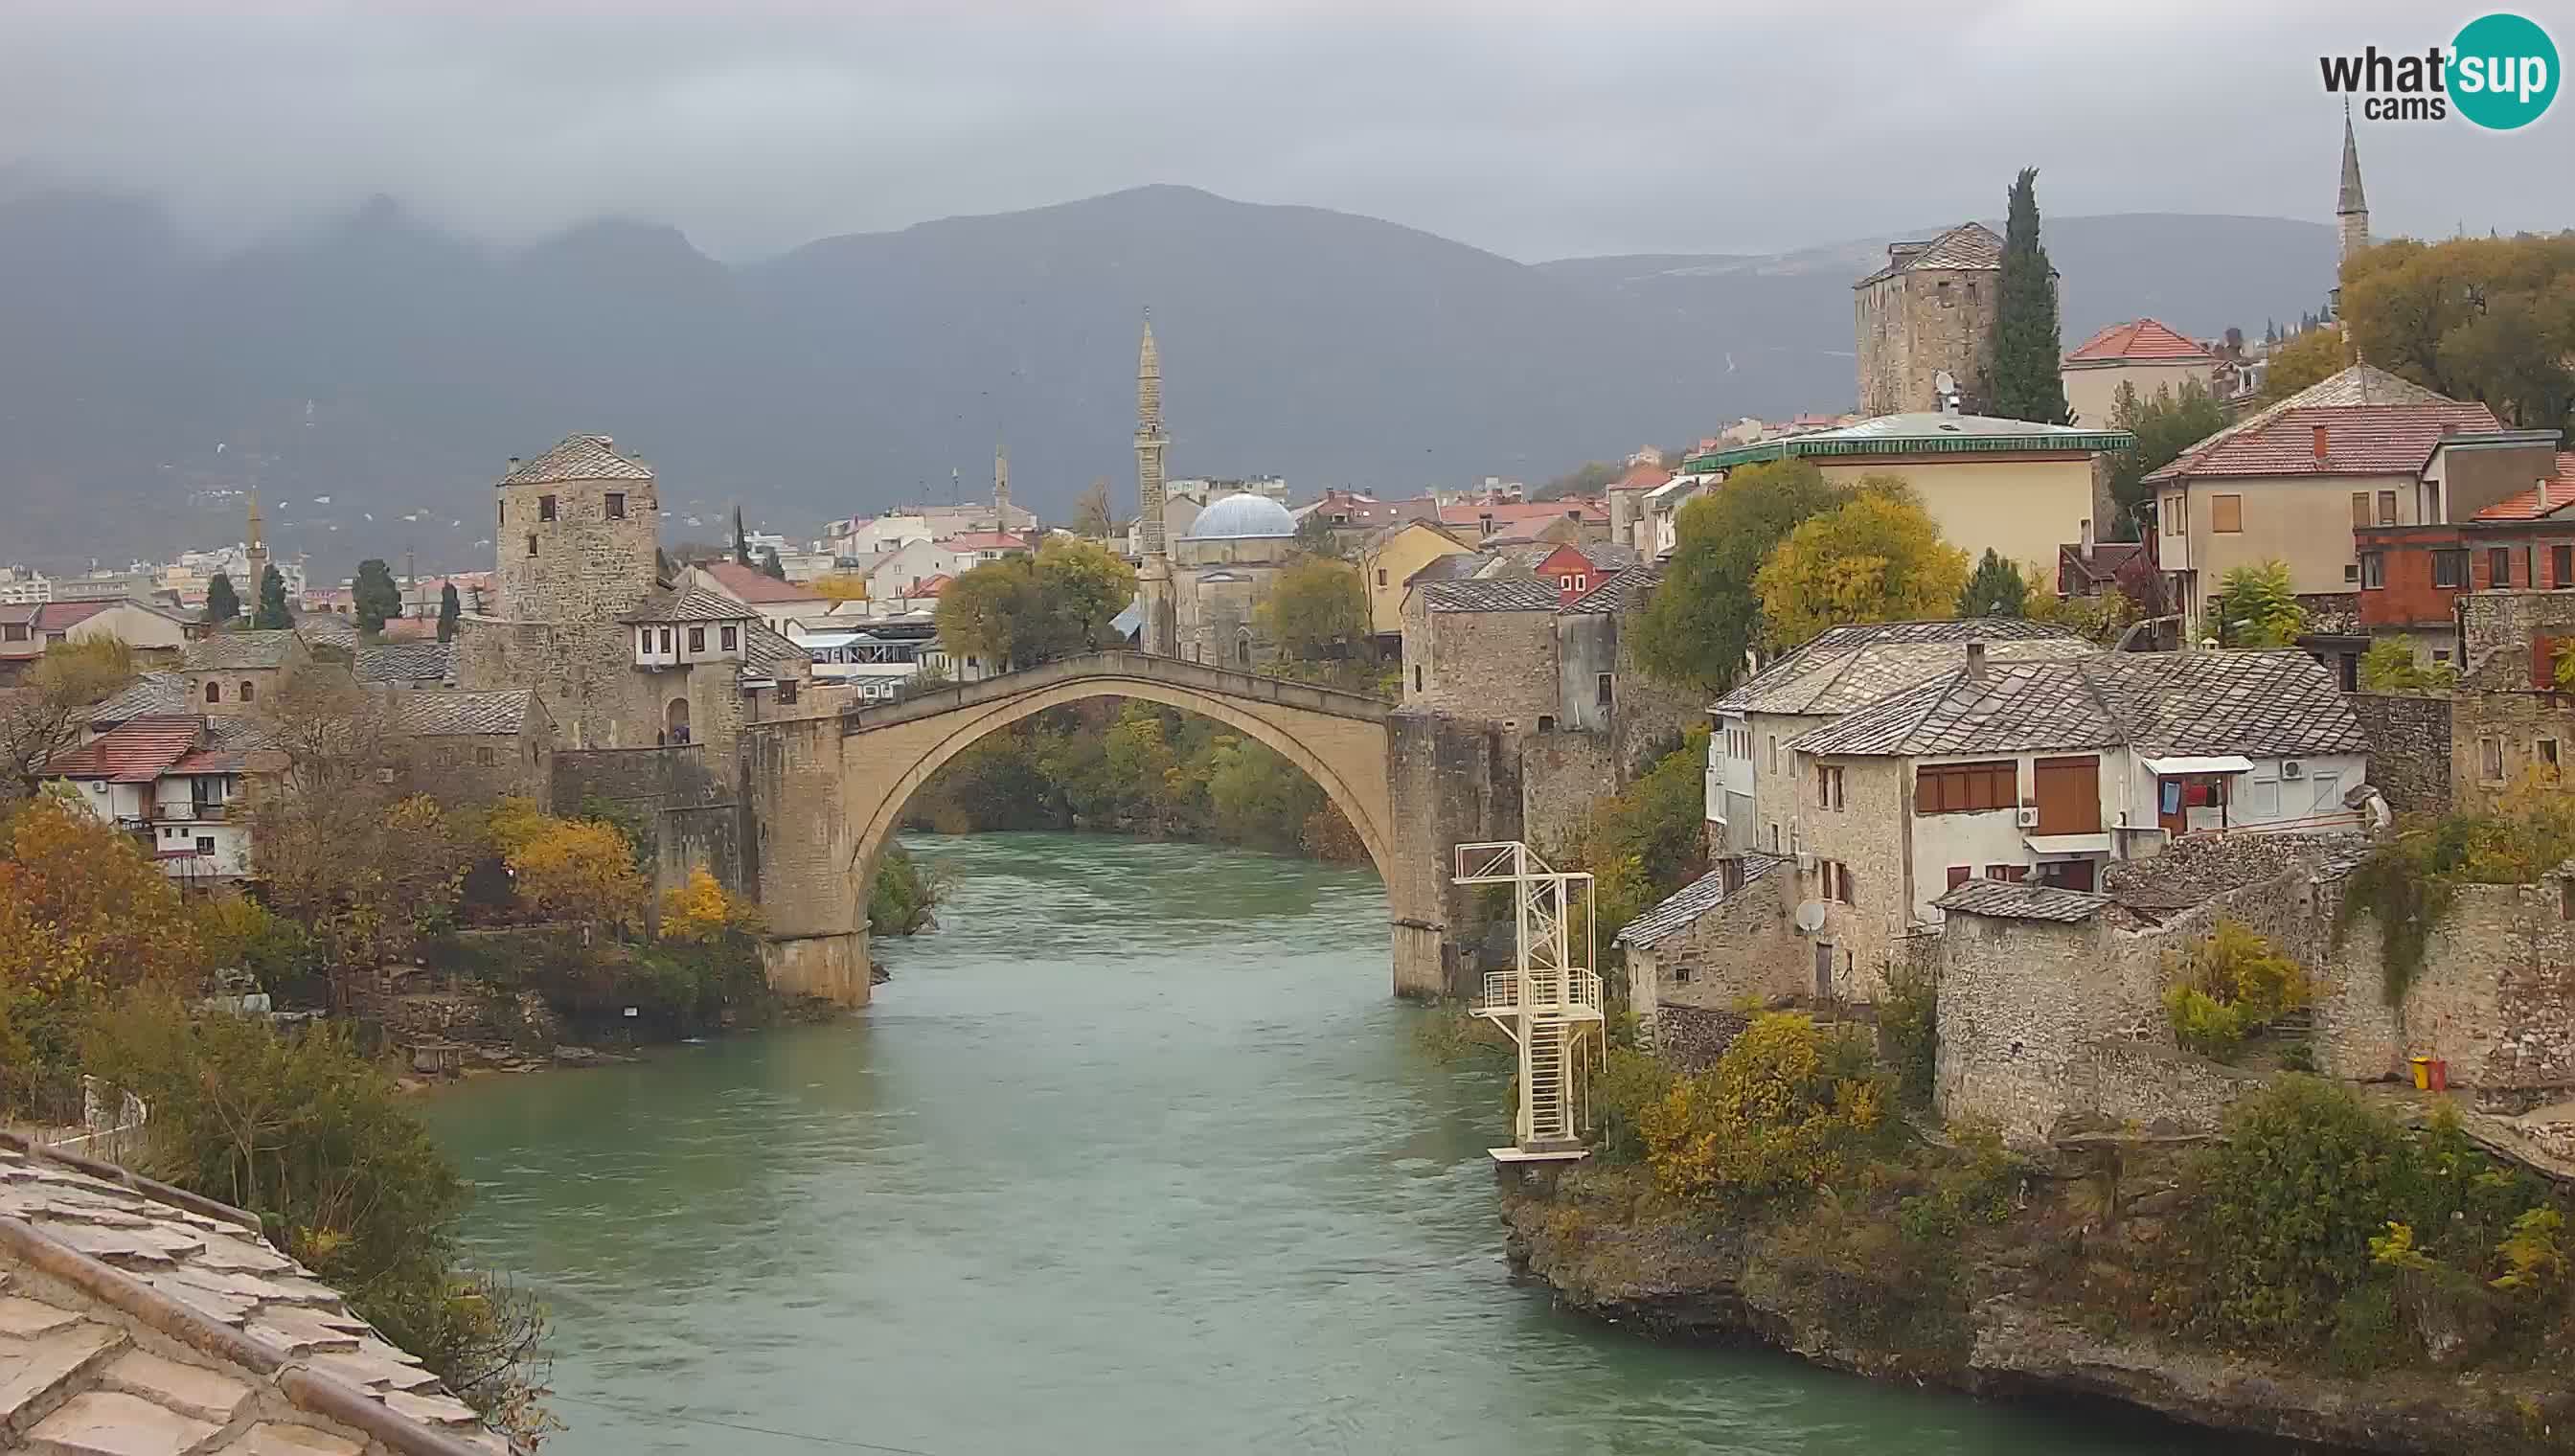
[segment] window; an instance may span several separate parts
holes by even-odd
[[[1979,762],[1922,766],[1916,773],[1916,812],[1924,813],[1981,811],[2017,807],[2017,760],[1994,760]]]
[[[221,702],[221,691],[219,683],[208,681],[204,688],[204,701],[209,704],[217,704]]]
[[[1775,774],[1779,771],[1780,764],[1778,738],[1775,734],[1769,734],[1767,738],[1767,751],[1769,762],[1769,771]]]
[[[2361,554],[2359,565],[2359,584],[2365,590],[2379,590],[2385,587],[2385,556],[2383,552],[2372,551]]]
[[[2435,588],[2459,589],[2467,586],[2468,566],[2468,554],[2465,550],[2453,549],[2432,552],[2432,577]]]
[[[1841,810],[1844,806],[1844,770],[1841,765],[1817,764],[1817,801],[1819,807],[1829,810]]]
[[[244,680],[239,685],[236,697],[239,702],[246,703],[251,702],[255,695],[255,684],[249,680]]]
[[[2021,864],[1990,863],[1984,866],[1984,877],[1993,880],[2007,882],[2024,882],[2028,875],[2028,866]]]
[[[701,627],[690,627],[688,631],[688,650],[693,654],[704,653],[706,644],[705,628]]]
[[[659,630],[659,640],[661,652],[666,655],[675,653],[674,636],[673,628],[664,627]]]
[[[726,626],[720,629],[720,640],[721,650],[732,651],[738,649],[738,628],[731,626]]]
[[[2559,740],[2552,738],[2539,738],[2535,743],[2537,765],[2543,781],[2557,782],[2559,766]]]
[[[2344,580],[2348,583],[2356,583],[2360,581],[2361,569],[2358,564],[2345,565],[2344,572]]]
[[[2500,739],[2493,737],[2481,737],[2478,741],[2480,760],[2480,775],[2483,780],[2490,782],[2502,781],[2503,771]]]
[[[2393,489],[2377,492],[2377,514],[2378,524],[2382,526],[2392,526],[2397,524],[2397,497]]]
[[[2180,493],[2163,497],[2162,525],[2164,534],[2168,536],[2180,536],[2186,532],[2185,496]]]
[[[2278,779],[2257,777],[2250,780],[2249,805],[2251,816],[2262,819],[2278,818],[2279,810]]]
[[[1595,675],[1595,706],[1604,709],[1612,707],[1614,698],[1614,675],[1604,673]]]
[[[2238,495],[2215,495],[2210,498],[2211,531],[2220,534],[2239,534],[2242,529],[2242,497]]]
[[[1553,715],[1539,715],[1537,719],[1537,731],[1542,733],[1554,731],[1555,722]]]
[[[1819,862],[1821,898],[1846,904],[1856,904],[1854,886],[1847,864],[1836,860],[1824,860]]]
[[[539,518],[542,523],[556,521],[558,512],[557,497],[550,494],[539,498]]]
[[[532,533],[526,537],[526,556],[533,558],[538,554],[538,537]]]
[[[1415,665],[1412,676],[1413,680],[1412,687],[1416,693],[1423,691],[1423,669]]]
[[[640,628],[638,633],[637,652],[641,655],[650,655],[653,650],[653,630],[649,628]]]
[[[2433,661],[2437,664],[2450,663],[2453,654],[2447,649],[2435,649],[2432,654]]]
[[[1381,589],[1388,587],[1388,573],[1381,568],[1375,571],[1375,585]]]
[[[608,520],[621,520],[626,518],[626,497],[624,493],[610,492],[605,495],[605,513]]]
[[[2575,586],[2575,546],[2557,545],[2550,548],[2551,574],[2550,587],[2555,590],[2565,590]]]
[[[195,853],[200,856],[212,856],[215,851],[215,840],[211,835],[194,836]]]
[[[2370,497],[2367,492],[2353,492],[2351,496],[2352,510],[2352,523],[2355,528],[2366,529],[2374,525],[2375,521],[2371,508]]]
[[[496,525],[506,526],[506,501],[499,504],[496,517]]]
[[[2511,551],[2507,548],[2491,548],[2488,554],[2489,588],[2498,590],[2508,588],[2511,584]]]
[[[1769,824],[1770,851],[1775,854],[1780,851],[1780,825],[1774,821]]]
[[[476,763],[481,766],[494,766],[497,761],[497,753],[495,747],[488,745],[477,745],[475,749]]]
[[[1945,870],[1946,886],[1951,889],[1957,888],[1972,876],[1972,866],[1964,865],[1949,865]]]

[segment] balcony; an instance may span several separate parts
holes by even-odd
[[[1581,970],[1545,970],[1532,968],[1526,975],[1529,997],[1524,1008],[1521,998],[1522,974],[1515,969],[1485,972],[1480,993],[1470,1008],[1477,1015],[1524,1009],[1556,1013],[1576,1019],[1593,1019],[1601,1017],[1602,982],[1596,974]]]
[[[161,803],[153,806],[144,822],[195,823],[220,823],[227,821],[229,804],[222,801],[194,800],[181,800]]]

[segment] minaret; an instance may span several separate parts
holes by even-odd
[[[247,535],[245,551],[248,582],[242,589],[240,595],[244,603],[246,616],[256,608],[269,559],[263,540],[263,526],[256,486],[249,489]]]
[[[1143,328],[1138,378],[1138,423],[1135,448],[1138,456],[1139,523],[1143,560],[1139,573],[1139,600],[1143,620],[1139,642],[1145,652],[1166,656],[1177,655],[1173,582],[1166,545],[1164,453],[1169,443],[1163,429],[1161,401],[1161,368],[1148,308]]]
[[[1011,504],[1006,447],[997,440],[994,477],[994,500],[997,532],[1011,531]]]
[[[2348,101],[2345,103],[2345,121],[2338,201],[2336,213],[2339,226],[2338,264],[2348,262],[2354,254],[2369,245],[2368,213]]]

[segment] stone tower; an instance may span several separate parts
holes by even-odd
[[[2347,263],[2353,255],[2370,244],[2368,214],[2349,107],[2346,101],[2338,201],[2336,212],[2339,228],[2338,264]]]
[[[649,467],[616,451],[609,436],[574,435],[533,461],[512,461],[512,470],[499,482],[496,527],[497,617],[518,623],[613,623],[656,588],[658,505],[656,479]]]
[[[249,490],[248,501],[247,538],[245,548],[247,581],[237,594],[243,602],[245,616],[255,616],[259,602],[259,596],[270,560],[268,552],[264,544],[263,525],[256,486]]]
[[[1006,447],[997,440],[993,492],[997,532],[1011,531],[1011,501]]]
[[[1140,644],[1145,652],[1172,657],[1177,651],[1173,580],[1166,541],[1165,452],[1169,442],[1163,429],[1159,354],[1148,311],[1143,327],[1138,378],[1138,424],[1136,434],[1139,488],[1139,529],[1143,559],[1139,572]]]
[[[1890,243],[1887,265],[1853,285],[1858,408],[1867,417],[1943,410],[1942,374],[1948,375],[1965,413],[1977,413],[1989,396],[1999,298],[2003,240],[1981,224],[1968,221],[1928,239]]]

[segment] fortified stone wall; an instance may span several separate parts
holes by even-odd
[[[2446,812],[2452,804],[2452,703],[2449,699],[2397,695],[2349,694],[2345,700],[2371,744],[2369,781],[2381,790],[2391,807],[2400,812]]]
[[[2528,687],[2533,639],[2575,637],[2575,593],[2548,591],[2488,591],[2466,593],[2456,600],[2462,654],[2461,678],[2484,687]]]
[[[1419,638],[1428,644],[1427,658],[1414,654],[1415,633],[1407,630],[1404,708],[1505,724],[1514,732],[1535,731],[1539,717],[1557,715],[1555,617],[1551,611],[1419,613],[1424,620]],[[1423,668],[1422,689],[1414,691],[1409,674],[1414,666]]]
[[[1475,988],[1475,952],[1486,926],[1473,889],[1452,884],[1456,843],[1524,838],[1519,753],[1498,725],[1406,711],[1387,716],[1388,785],[1397,837],[1386,885],[1392,922],[1395,989],[1406,995],[1468,994]]]
[[[729,888],[753,897],[759,894],[755,876],[746,873],[741,806],[736,784],[726,775],[731,756],[717,757],[703,744],[661,747],[564,751],[554,755],[551,796],[555,813],[578,813],[586,802],[606,802],[651,826],[657,892],[685,882],[693,869],[704,867]]]
[[[606,481],[560,481],[502,485],[497,492],[495,535],[499,601],[495,615],[506,620],[562,624],[617,621],[655,588],[659,521],[657,481],[646,479]],[[624,503],[619,516],[609,515],[612,493]],[[553,501],[553,520],[544,519],[546,500]]]
[[[530,717],[519,735],[463,734],[421,736],[415,740],[407,780],[410,791],[427,794],[445,803],[481,803],[507,796],[527,798],[538,803],[548,802],[555,749],[551,724],[540,715]]]
[[[2533,885],[2460,885],[2452,905],[2432,929],[2421,966],[2400,1005],[2388,1005],[2376,920],[2365,910],[2354,915],[2329,977],[2322,978],[2315,1014],[2320,1065],[2331,1074],[2358,1081],[2409,1076],[2408,1058],[2418,1055],[2442,1058],[2452,1085],[2474,1089],[2482,1102],[2515,1110],[2575,1090],[2575,922],[2567,877],[2552,874]]]
[[[2462,810],[2487,811],[2503,808],[2538,785],[2567,782],[2566,771],[2575,767],[2575,694],[2499,689],[2491,691],[2462,690],[2450,701],[2447,764],[2449,802]]]
[[[1607,732],[1560,729],[1526,735],[1519,744],[1522,789],[1520,817],[1525,838],[1542,853],[1552,855],[1579,844],[1589,827],[1597,798],[1617,791],[1622,780],[1611,734]]]

